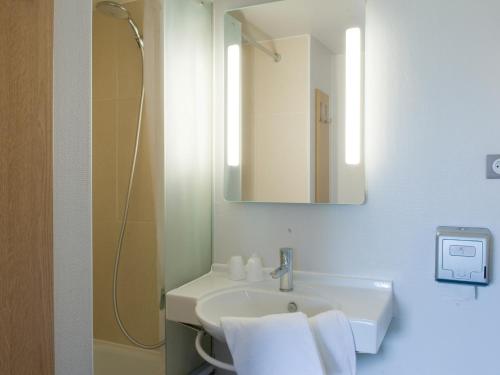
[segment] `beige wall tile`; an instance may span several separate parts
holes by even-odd
[[[145,30],[144,29],[144,12],[145,0],[136,0],[126,4],[126,7],[141,31]]]
[[[124,321],[136,337],[150,343],[157,341],[159,332],[158,324],[159,304],[159,292],[157,288],[156,255],[156,228],[154,222],[137,222],[131,221],[127,227],[125,243],[119,277],[119,287],[118,296]]]
[[[118,97],[121,99],[135,98],[139,95],[141,87],[141,54],[129,25],[125,21],[118,25],[118,30],[120,37],[117,41],[117,69]],[[144,1],[137,1],[132,3],[127,4],[127,8],[140,29],[143,30],[143,21],[144,13],[143,11]]]
[[[123,321],[133,336],[148,343],[157,342],[159,334],[158,324],[159,304],[159,291],[157,287],[156,228],[154,223],[134,222],[129,222],[126,232],[120,267],[118,282],[118,299],[121,316]],[[126,344],[130,344],[121,332],[115,321],[111,296],[112,290],[112,273],[119,227],[119,223],[99,222],[94,235],[94,337],[101,339]]]
[[[93,132],[92,136],[93,140],[92,148],[93,154],[93,189],[94,209],[93,214],[94,218],[104,218],[110,221],[115,219],[116,205],[116,110],[116,100],[93,101]]]
[[[122,214],[125,201],[125,197],[128,185],[137,125],[138,102],[138,98],[122,100],[118,101],[117,157],[117,195],[118,193],[117,217]],[[130,220],[141,221],[153,221],[155,218],[155,212],[153,188],[152,163],[148,142],[150,129],[147,122],[147,118],[144,118],[141,136],[140,148],[138,154],[134,185],[132,191],[129,213]]]
[[[112,295],[112,276],[118,236],[121,222],[133,151],[138,112],[140,89],[140,57],[135,41],[127,23],[94,12],[93,44],[94,55],[93,66],[93,235],[94,333],[95,338],[126,344],[130,344],[120,331],[114,319]],[[159,292],[157,284],[157,243],[151,154],[156,146],[154,137],[148,136],[152,131],[145,115],[134,187],[132,193],[129,220],[124,241],[119,278],[119,304],[123,319],[127,327],[134,336],[147,343],[157,343],[159,334]],[[142,29],[142,10],[143,0],[126,5]]]
[[[246,45],[243,50],[243,79],[244,83],[243,102],[243,156],[242,191],[244,200],[301,202],[309,201],[310,187],[309,144],[310,134],[309,107],[309,36],[299,36],[266,42],[264,44],[280,53],[283,58],[278,63],[254,47]]]
[[[277,114],[268,114],[255,117],[254,174],[254,192],[255,200],[275,202],[275,201],[300,202],[308,201],[309,197],[308,135],[309,129],[304,125],[308,123],[308,113],[279,113]]]
[[[93,72],[92,82],[93,100],[112,99],[117,97],[117,49],[117,30],[118,22],[105,15],[98,12],[94,12],[93,23],[93,48],[92,52],[93,64],[92,66]]]
[[[93,297],[93,311],[94,337],[98,339],[117,342],[116,338],[121,336],[115,324],[113,315],[112,292],[112,273],[117,234],[117,227],[115,222],[94,219],[93,234],[93,286],[94,290]]]
[[[288,112],[292,108],[297,111],[301,111],[309,105],[309,61],[308,38],[307,36],[296,37],[276,40],[273,44],[282,57],[281,61],[277,63],[267,55],[258,50],[254,51],[253,69],[254,85],[254,109],[256,113],[275,113]],[[267,42],[262,44],[269,47],[271,43]]]

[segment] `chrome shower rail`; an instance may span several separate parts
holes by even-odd
[[[265,47],[261,44],[243,32],[242,35],[243,39],[264,53],[272,58],[275,62],[279,62],[281,60],[281,56],[280,54]]]

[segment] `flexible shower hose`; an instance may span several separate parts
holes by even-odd
[[[119,266],[126,228],[128,221],[128,213],[130,204],[131,192],[133,186],[141,132],[145,90],[144,89],[144,51],[141,43],[137,42],[141,53],[141,92],[138,117],[133,156],[130,172],[125,204],[122,219],[116,252],[113,273],[113,283],[112,290],[114,314],[117,323],[121,331],[131,343],[141,348],[151,350],[159,348],[165,344],[165,340],[162,340],[154,344],[146,344],[133,337],[128,331],[121,319],[119,309],[117,297],[117,290]]]

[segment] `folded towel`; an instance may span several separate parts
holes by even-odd
[[[309,322],[315,338],[323,363],[325,369],[326,375],[356,375],[356,364],[355,345],[353,336],[349,321],[341,311],[332,310],[317,315],[309,319]]]
[[[228,317],[220,319],[226,340],[233,358],[235,368],[238,375],[325,375],[315,341],[305,314],[299,313],[272,315],[257,318],[236,318]]]

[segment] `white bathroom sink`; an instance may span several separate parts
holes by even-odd
[[[221,341],[225,341],[223,330],[220,325],[220,321],[222,317],[259,317],[272,314],[277,314],[297,311],[301,311],[310,317],[315,315],[336,308],[334,304],[317,297],[301,295],[291,292],[270,291],[266,290],[250,288],[236,288],[222,291],[207,295],[199,300],[196,305],[195,311],[198,318],[205,330],[214,337]]]
[[[211,271],[197,279],[168,292],[166,300],[166,318],[171,321],[200,326],[217,339],[223,341],[224,336],[220,327],[220,318],[224,316],[243,317],[257,317],[270,314],[287,313],[289,302],[295,302],[298,310],[310,316],[332,309],[341,310],[349,320],[353,332],[356,350],[361,353],[377,353],[387,331],[393,315],[393,297],[391,281],[356,278],[308,272],[294,271],[294,290],[290,292],[279,292],[279,280],[274,280],[268,275],[265,281],[258,282],[234,281],[229,279],[227,266],[214,264]],[[268,269],[266,275],[272,270]]]

